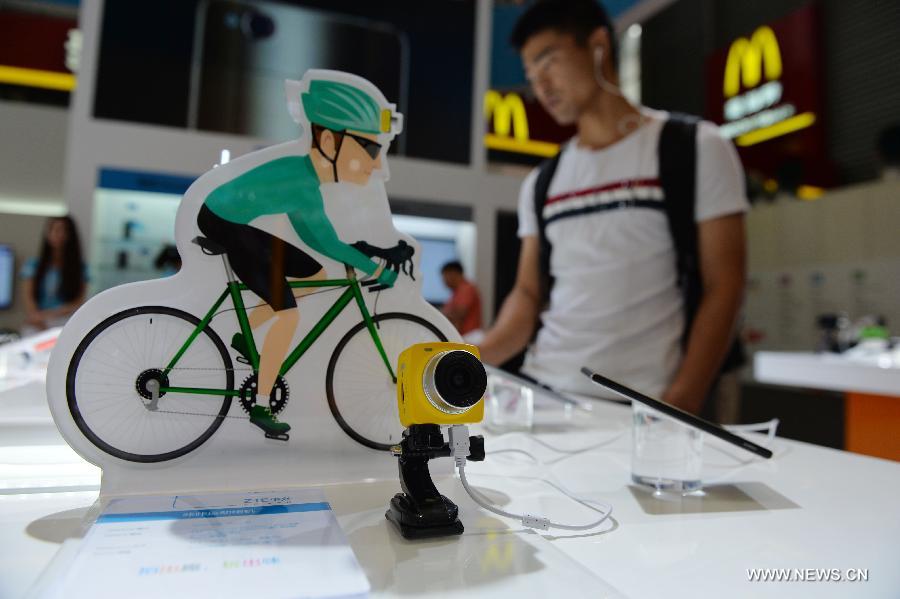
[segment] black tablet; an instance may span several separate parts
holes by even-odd
[[[700,418],[664,402],[651,398],[612,380],[596,373],[583,366],[580,371],[590,378],[593,382],[626,398],[646,405],[664,414],[681,422],[694,427],[757,455],[767,459],[772,457],[772,451],[730,432],[718,425]]]

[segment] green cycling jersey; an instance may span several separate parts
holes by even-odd
[[[259,216],[286,213],[299,238],[315,251],[371,275],[377,270],[378,264],[356,249],[340,240],[325,211],[322,195],[319,189],[320,183],[309,156],[294,155],[275,159],[252,169],[213,190],[205,200],[205,206],[220,218],[238,224],[248,224]]]

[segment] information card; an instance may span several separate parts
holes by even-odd
[[[49,597],[82,598],[101,598],[220,597],[365,597],[370,586],[320,489],[214,495],[122,498],[111,501],[86,536],[68,572],[47,589]]]

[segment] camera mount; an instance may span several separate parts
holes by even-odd
[[[429,459],[452,456],[453,451],[445,440],[438,424],[413,424],[403,432],[403,440],[390,450],[398,459],[399,474],[402,491],[394,496],[385,515],[398,529],[403,537],[409,539],[421,539],[462,534],[464,528],[458,517],[458,506],[448,498],[440,494],[432,481],[428,465]],[[469,440],[469,454],[467,459],[473,461],[483,461],[485,456],[483,436],[471,436]]]

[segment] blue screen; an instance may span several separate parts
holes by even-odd
[[[13,299],[14,267],[14,254],[12,248],[7,245],[0,245],[0,309],[5,309],[11,306]]]
[[[444,284],[441,274],[441,269],[447,262],[458,260],[455,239],[433,239],[416,237],[420,247],[421,256],[419,263],[420,272],[416,273],[416,278],[421,277],[423,282],[422,291],[425,300],[433,304],[445,304],[449,299],[451,294],[449,289]]]

